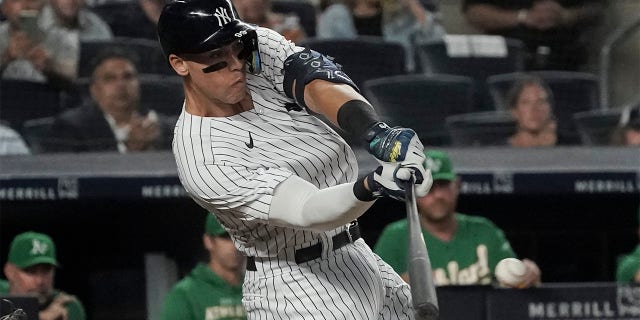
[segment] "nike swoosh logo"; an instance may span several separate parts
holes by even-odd
[[[246,143],[245,144],[249,149],[250,147],[250,149],[254,147],[253,138],[252,140],[251,132],[249,132],[249,143],[244,142]]]

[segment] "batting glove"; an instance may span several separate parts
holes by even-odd
[[[377,158],[381,162],[400,162],[403,167],[412,168],[415,176],[416,184],[422,184],[424,178],[424,169],[423,164],[425,160],[424,151],[424,147],[417,135],[412,129],[399,127],[391,128],[384,123],[378,122],[369,129],[365,137],[367,144],[367,150]],[[400,180],[408,180],[408,176],[407,179],[400,178]]]
[[[404,188],[405,182],[410,180],[411,176],[415,176],[415,172],[414,168],[388,162],[384,162],[378,168],[367,176],[367,182],[373,196],[377,198],[384,197],[389,197],[394,199],[403,201],[405,198],[405,192]],[[415,192],[415,196],[420,197],[425,196],[429,190],[432,184],[432,179],[430,171],[422,169],[423,180],[420,184],[416,183]]]
[[[367,176],[367,181],[368,187],[374,197],[378,198],[385,197],[389,197],[394,199],[403,201],[405,198],[405,192],[401,186],[396,181],[395,175],[400,168],[399,164],[386,162],[388,163],[383,163]]]

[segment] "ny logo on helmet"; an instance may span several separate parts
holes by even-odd
[[[221,27],[232,20],[227,11],[226,8],[222,7],[218,7],[213,15],[218,19],[218,23],[220,27]]]

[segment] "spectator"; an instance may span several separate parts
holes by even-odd
[[[558,132],[557,123],[553,110],[553,96],[552,92],[542,79],[532,76],[527,76],[517,81],[512,87],[507,94],[507,103],[512,116],[516,123],[516,132],[508,138],[507,144],[514,147],[539,147],[574,144],[573,139],[568,138]]]
[[[629,107],[624,110],[621,116],[620,122],[612,134],[611,141],[611,145],[630,146],[640,146],[640,104],[633,107]]]
[[[108,23],[114,35],[119,37],[143,38],[157,41],[156,27],[164,2],[163,0],[133,0],[118,4],[123,6],[116,11],[109,11],[108,15],[104,13],[101,14],[102,19]]]
[[[46,0],[3,0],[0,9],[7,19],[0,24],[0,70],[3,79],[21,79],[42,82],[47,82],[59,88],[67,88],[76,77],[78,56],[79,56],[79,43],[77,37],[70,37],[60,30],[56,29],[41,29],[38,25],[38,18]]]
[[[431,171],[434,182],[427,196],[416,199],[424,238],[426,242],[433,271],[435,285],[487,285],[491,283],[495,266],[501,260],[515,255],[508,241],[501,230],[484,217],[471,216],[455,212],[460,186],[460,180],[455,173],[448,155],[440,151],[426,151],[425,167]],[[403,219],[387,226],[383,231],[375,247],[374,251],[408,282],[407,266],[408,230],[407,220]],[[523,259],[528,271],[525,287],[540,284],[540,270],[533,260]]]
[[[152,110],[143,110],[140,106],[140,85],[135,63],[136,59],[123,50],[113,48],[100,53],[96,56],[93,62],[91,82],[89,89],[91,101],[83,106],[66,111],[57,117],[52,126],[51,133],[52,138],[50,143],[45,144],[44,151],[72,151],[76,152],[89,151],[118,151],[122,153],[158,149],[166,149],[170,148],[171,126],[166,118]]]
[[[629,283],[636,283],[640,284],[640,244],[638,244],[635,249],[635,250],[627,254],[623,255],[618,258],[616,270],[616,281],[620,282]],[[640,226],[637,231],[640,237]],[[639,210],[639,223],[640,221],[640,208]]]
[[[212,214],[208,214],[206,219],[205,232],[203,236],[203,242],[208,254],[208,262],[198,264],[189,275],[177,283],[166,297],[161,315],[161,320],[181,320],[214,319],[240,320],[246,318],[242,303],[242,283],[245,264],[243,255],[236,249],[229,235]]]
[[[10,155],[29,154],[30,151],[26,144],[18,132],[17,132],[10,127],[0,123],[0,155]]]
[[[523,41],[527,48],[526,69],[531,70],[577,70],[587,61],[586,45],[589,34],[586,27],[595,23],[602,14],[604,5],[602,0],[464,0],[463,5],[463,11],[468,22],[485,33],[501,35],[505,37],[519,39]]]
[[[49,3],[44,7],[39,20],[39,25],[44,30],[55,27],[60,29],[69,33],[78,33],[79,41],[94,40],[107,40],[113,37],[112,33],[108,25],[98,16],[85,7],[83,0],[49,0]]]
[[[445,33],[444,29],[438,22],[434,13],[426,9],[422,2],[418,0],[383,1],[379,0],[347,0],[328,6],[320,16],[318,22],[318,38],[354,38],[358,36],[381,36],[387,41],[396,42],[405,46],[407,67],[410,72],[415,68],[413,53],[415,44],[441,39]]]
[[[237,10],[240,17],[246,22],[272,29],[282,34],[285,38],[294,42],[299,42],[307,37],[300,23],[300,17],[294,14],[283,14],[272,12],[271,0],[233,0],[233,3]]]
[[[16,236],[10,244],[8,259],[4,267],[4,273],[8,281],[8,286],[0,284],[0,294],[23,295],[35,295],[38,299],[40,305],[39,320],[56,320],[60,319],[71,320],[82,320],[86,319],[83,305],[77,298],[54,288],[55,269],[58,264],[55,245],[51,238],[44,234],[29,231]]]

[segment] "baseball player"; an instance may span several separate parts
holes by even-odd
[[[190,196],[200,205],[215,215],[231,236],[237,248],[247,256],[247,270],[243,285],[243,303],[249,319],[413,319],[410,289],[392,269],[374,254],[361,238],[357,220],[379,197],[404,198],[404,190],[396,183],[415,177],[417,195],[425,195],[431,184],[431,178],[422,166],[424,159],[422,144],[411,129],[389,127],[380,121],[370,105],[358,92],[353,82],[334,62],[317,52],[296,46],[273,30],[253,26],[240,21],[230,0],[183,0],[169,3],[164,7],[158,22],[159,40],[171,67],[184,81],[185,101],[175,129],[173,148],[181,181]],[[373,172],[359,179],[356,157],[350,147],[337,133],[316,117],[317,112],[352,135],[362,137],[368,150],[380,161],[380,166]]]
[[[430,261],[432,266],[434,283],[439,286],[446,285],[487,285],[492,283],[496,265],[503,258],[517,257],[503,231],[485,217],[462,214],[455,211],[459,193],[460,179],[456,173],[449,157],[444,151],[430,150],[425,153],[426,158],[425,165],[431,173],[434,183],[428,195],[417,199],[417,206],[420,217],[423,237],[428,247]],[[394,268],[405,280],[409,281],[407,259],[409,254],[407,240],[408,225],[406,220],[399,220],[386,226],[374,248],[375,252]],[[533,260],[523,259],[527,268],[526,282],[519,285],[524,288],[540,284],[540,269]]]

